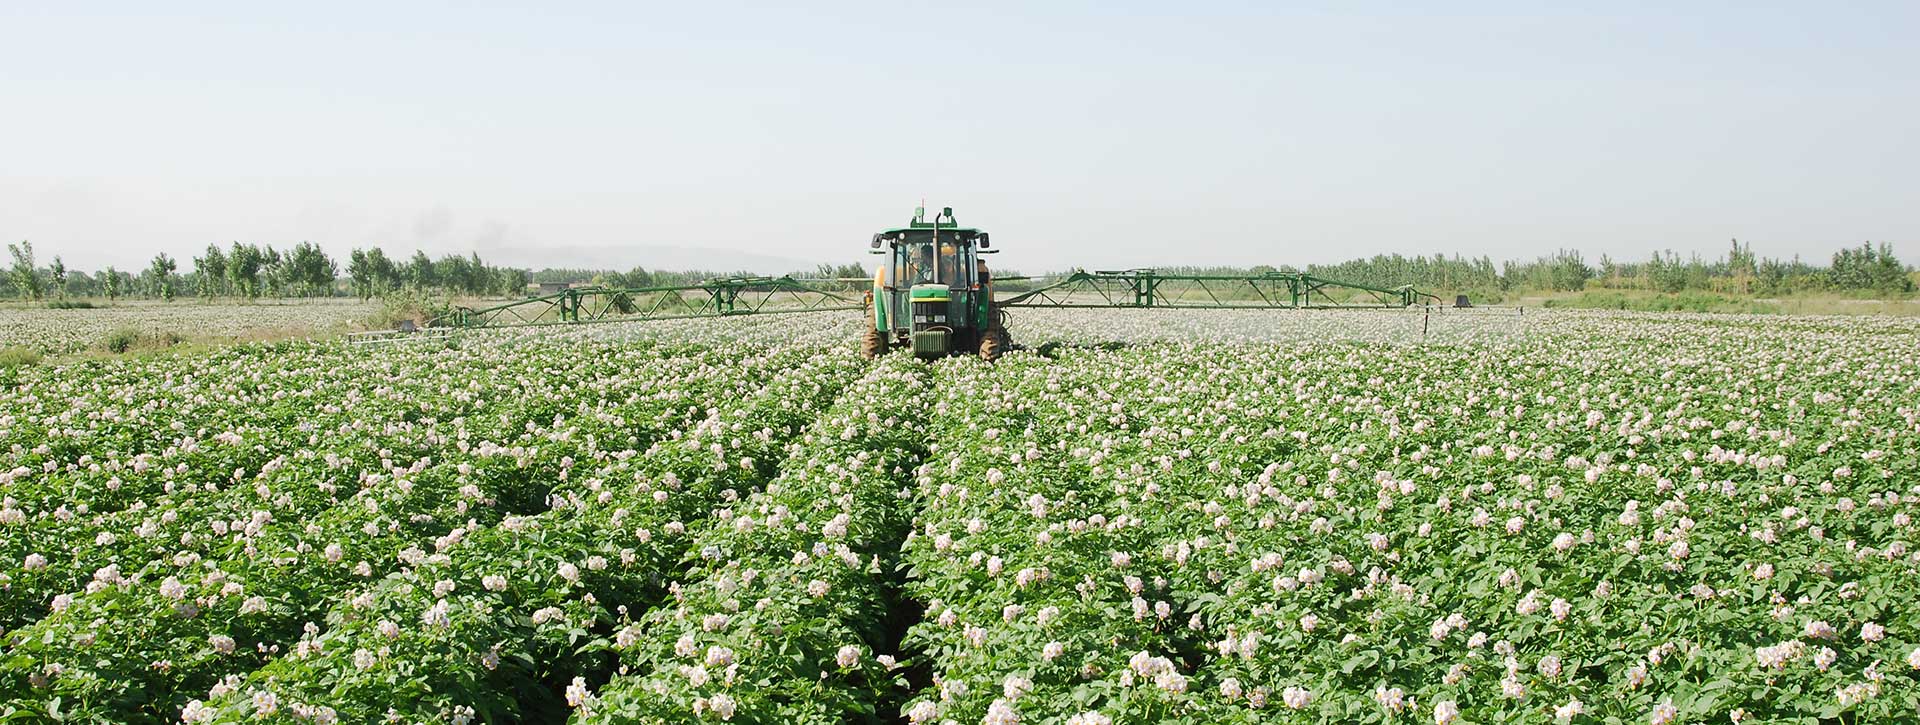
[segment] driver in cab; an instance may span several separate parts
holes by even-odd
[[[915,247],[912,257],[909,262],[908,275],[911,284],[920,284],[934,282],[934,252],[932,244],[920,244]]]

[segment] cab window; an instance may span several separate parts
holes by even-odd
[[[890,277],[902,286],[939,283],[955,288],[966,288],[974,284],[975,272],[966,262],[965,247],[953,238],[946,238],[936,243],[929,235],[918,240],[895,243]]]
[[[935,259],[934,247],[931,242],[908,242],[895,245],[894,263],[895,267],[893,277],[901,287],[934,282],[940,271]]]

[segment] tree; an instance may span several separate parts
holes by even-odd
[[[400,273],[393,261],[386,255],[382,249],[376,247],[370,250],[367,255],[368,263],[372,280],[376,292],[383,292],[394,289],[402,285],[403,281]]]
[[[1687,269],[1680,261],[1678,254],[1670,251],[1663,255],[1657,250],[1646,265],[1645,271],[1649,286],[1656,291],[1669,293],[1680,292],[1687,287]]]
[[[405,276],[408,282],[417,288],[424,290],[434,287],[438,281],[435,265],[430,258],[422,251],[417,250],[406,266]]]
[[[97,287],[97,278],[79,269],[68,269],[66,287],[68,296],[95,296],[99,294]]]
[[[121,273],[109,265],[102,274],[102,283],[103,291],[110,301],[117,300],[122,290],[121,283]]]
[[[1864,290],[1887,294],[1910,292],[1913,284],[1904,267],[1894,255],[1890,245],[1883,243],[1877,247],[1868,242],[1857,248],[1845,248],[1834,254],[1827,274],[1833,286],[1841,289]]]
[[[43,287],[35,263],[31,242],[24,241],[17,245],[9,244],[8,248],[13,261],[9,274],[9,279],[23,300],[38,300],[42,298]]]
[[[1733,278],[1735,284],[1742,293],[1751,292],[1758,269],[1758,261],[1752,251],[1751,244],[1742,246],[1737,239],[1732,239],[1732,246],[1727,259],[1728,274]]]
[[[315,243],[301,242],[288,254],[285,262],[287,282],[300,293],[310,296],[318,296],[330,293],[333,282],[338,272],[337,265]]]
[[[282,254],[269,245],[264,247],[260,253],[261,258],[260,273],[262,287],[265,294],[275,297],[284,297],[288,283],[286,259]]]
[[[148,270],[151,288],[156,296],[165,301],[170,302],[174,299],[176,262],[163,252],[154,257]]]
[[[203,256],[195,258],[195,267],[199,274],[199,285],[202,295],[210,297],[219,294],[226,283],[228,259],[217,244],[209,244]]]
[[[457,255],[447,255],[433,265],[434,273],[440,286],[451,292],[470,292],[473,285],[473,271],[465,258]]]
[[[235,293],[251,299],[257,298],[259,293],[258,275],[263,261],[262,256],[258,248],[250,244],[244,245],[234,241],[227,263],[227,276]]]
[[[654,282],[654,275],[642,266],[634,266],[626,275],[626,283],[628,287],[641,288],[653,286]],[[524,288],[524,282],[520,287]]]
[[[1770,258],[1761,261],[1757,267],[1755,275],[1755,291],[1762,294],[1776,294],[1786,290],[1786,266],[1776,260]]]
[[[373,272],[368,253],[358,248],[350,250],[349,262],[347,268],[351,292],[363,300],[370,299],[374,289]]]
[[[520,294],[524,292],[532,277],[531,271],[525,269],[509,268],[502,271],[502,285],[507,292],[514,294]]]
[[[1592,269],[1585,264],[1580,254],[1574,250],[1562,250],[1555,258],[1551,277],[1553,290],[1576,291],[1584,288],[1585,282],[1593,276]]]
[[[50,277],[52,285],[52,292],[56,299],[63,299],[67,296],[68,270],[59,256],[55,256],[52,260],[50,266]]]
[[[485,294],[491,292],[495,282],[493,273],[482,261],[476,252],[471,252],[467,263],[472,277],[473,288],[468,291],[474,294]]]

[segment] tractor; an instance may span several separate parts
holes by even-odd
[[[908,226],[881,231],[872,237],[869,253],[888,256],[877,268],[866,302],[872,317],[862,340],[862,354],[871,360],[896,347],[908,347],[917,358],[932,359],[955,354],[975,354],[992,362],[1011,347],[1011,339],[1004,326],[1004,315],[993,299],[991,274],[981,255],[994,253],[987,231],[959,226],[950,207],[943,208],[931,223],[924,219],[925,207],[918,207]]]

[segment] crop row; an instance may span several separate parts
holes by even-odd
[[[570,384],[554,385],[538,352],[499,355],[493,350],[402,354],[358,360],[318,349],[246,348],[191,362],[184,373],[161,361],[93,370],[93,364],[51,372],[19,396],[29,414],[9,419],[0,434],[25,454],[8,475],[6,503],[0,514],[6,556],[25,564],[0,584],[0,626],[15,627],[44,615],[56,595],[74,592],[91,578],[129,579],[150,563],[189,552],[203,557],[236,529],[259,528],[253,521],[262,510],[284,522],[302,520],[402,468],[410,479],[451,478],[454,470],[477,460],[472,446],[538,439],[556,415],[583,420],[571,408],[634,403],[626,397],[644,393],[656,409],[643,415],[673,417],[700,400],[698,388],[662,384],[675,378],[695,383],[728,366],[712,355],[671,354],[648,346],[587,351],[581,358],[606,373]],[[510,511],[539,508],[552,472],[535,469],[518,476],[539,483],[515,488],[497,502]],[[612,378],[610,371],[660,368],[662,374]],[[526,463],[551,469],[561,455]]]
[[[780,357],[745,362],[700,354],[619,354],[605,358],[628,366],[629,375],[580,381],[571,392],[514,398],[495,415],[428,418],[366,437],[341,435],[325,455],[308,455],[214,494],[222,510],[235,510],[234,520],[192,518],[203,510],[162,498],[153,516],[192,527],[177,539],[149,535],[160,555],[129,571],[97,575],[87,589],[55,597],[53,614],[13,634],[14,644],[1,670],[26,698],[15,706],[51,709],[64,701],[121,721],[142,717],[171,717],[188,696],[204,692],[220,675],[246,671],[292,645],[308,623],[344,592],[453,543],[502,517],[543,509],[549,493],[578,489],[573,463],[620,455],[674,432],[700,408],[703,393],[722,397],[754,386],[759,378],[791,362]],[[397,454],[389,444],[409,434],[425,438],[424,448]],[[380,466],[354,470],[354,458],[379,455]]]
[[[549,717],[558,707],[560,684],[597,667],[596,658],[575,654],[607,631],[616,613],[647,607],[658,598],[686,545],[686,522],[705,517],[715,504],[774,476],[785,447],[850,378],[857,361],[844,352],[772,355],[776,375],[764,385],[724,399],[686,434],[643,450],[597,458],[579,476],[583,485],[556,499],[551,510],[486,526],[352,594],[333,607],[293,650],[248,676],[218,683],[204,701],[188,702],[183,715],[190,722],[240,721],[281,712],[324,712],[350,723],[390,717],[413,722],[465,717],[490,722]]]
[[[619,656],[620,675],[594,693],[582,682],[575,693],[576,723],[676,723],[702,719],[749,723],[834,723],[869,720],[904,682],[890,647],[888,579],[908,520],[898,500],[924,455],[929,429],[920,403],[931,390],[918,364],[895,358],[876,367],[818,420],[782,466],[782,475],[763,490],[716,512],[697,529],[690,570],[674,588],[671,602],[622,625],[611,649]]]
[[[1773,366],[1781,350],[1725,345],[1716,358],[1559,339],[1488,365],[1474,348],[1440,348],[1408,360],[1363,347],[1340,351],[1230,347],[1065,354],[1052,366],[1013,357],[979,378],[960,375],[946,403],[964,437],[935,447],[908,556],[927,615],[910,640],[936,671],[906,712],[914,722],[1385,721],[1416,711],[1439,722],[1670,721],[1711,716],[1885,719],[1920,705],[1919,609],[1904,592],[1916,573],[1912,516],[1920,505],[1917,382],[1910,362],[1868,376],[1810,345],[1808,370]]]
[[[1218,359],[1214,372],[1229,389],[1270,379],[1277,367],[1298,381],[1260,425],[1298,436],[1285,454],[1247,466],[1234,460],[1245,446],[1198,446],[1195,454],[1239,471],[1227,484],[1191,489],[1180,514],[1163,519],[1177,549],[1193,550],[1175,570],[1174,588],[1189,592],[1213,634],[1197,678],[1217,689],[1203,711],[1207,721],[1273,722],[1247,699],[1257,686],[1294,686],[1289,712],[1299,721],[1387,719],[1414,709],[1423,717],[1498,722],[1694,719],[1736,714],[1762,720],[1849,716],[1876,719],[1912,709],[1916,694],[1906,661],[1916,639],[1916,609],[1901,591],[1913,573],[1912,532],[1914,447],[1892,392],[1843,368],[1787,370],[1762,367],[1778,350],[1732,348],[1716,362],[1678,360],[1630,348],[1600,348],[1584,360],[1564,344],[1487,365],[1458,350],[1431,359]],[[1369,410],[1373,423],[1278,414],[1286,410]],[[1203,536],[1226,545],[1193,546]]]
[[[1146,524],[1166,514],[1154,492],[1171,478],[1190,474],[1195,463],[1157,444],[1155,421],[1169,405],[1146,394],[1137,368],[1076,355],[1051,365],[1035,359],[1007,360],[993,370],[968,373],[943,401],[958,434],[943,440],[915,494],[922,511],[905,553],[912,570],[910,589],[928,608],[908,640],[933,664],[932,680],[906,709],[911,722],[1014,722],[1041,714],[1063,718],[1089,711],[1146,722],[1172,716],[1189,689],[1178,665],[1191,647],[1184,606],[1168,588],[1167,563],[1149,555],[1156,529]],[[1162,379],[1153,382],[1177,387],[1182,381]]]
[[[1051,346],[999,360],[858,362],[845,345],[766,347],[774,337],[831,333],[760,321],[733,331],[759,342],[732,345],[715,325],[662,326],[663,345],[609,327],[469,338],[453,349],[350,356],[327,346],[244,347],[196,357],[24,369],[25,384],[0,390],[0,439],[15,465],[0,475],[1,719],[230,722],[866,722],[1104,725],[1109,722],[1481,722],[1904,721],[1920,710],[1920,551],[1920,359],[1902,323],[1547,315],[1522,334],[1484,320],[1430,344],[1288,345],[1348,323],[1393,340],[1401,318],[1303,315],[1303,330],[1248,329],[1261,344],[1195,344],[1167,325],[1118,315],[1100,333],[1153,341],[1143,345]]]

